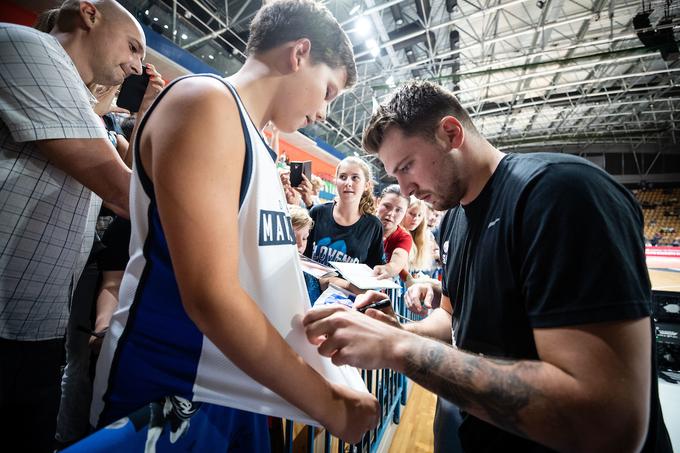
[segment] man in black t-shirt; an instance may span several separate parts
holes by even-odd
[[[429,82],[415,82],[402,86],[372,117],[364,134],[364,148],[378,154],[388,173],[396,176],[402,190],[432,204],[437,210],[450,209],[441,225],[440,248],[446,264],[440,306],[423,321],[400,326],[388,310],[361,313],[328,306],[310,311],[303,321],[310,341],[320,344],[319,351],[337,363],[367,368],[389,367],[397,370],[461,408],[463,418],[458,433],[464,451],[593,451],[672,451],[658,399],[652,323],[650,317],[651,289],[645,263],[642,212],[632,195],[603,171],[580,158],[555,154],[504,155],[483,138],[451,92]],[[410,291],[410,298],[433,297],[431,292],[420,287]],[[360,306],[378,299],[379,294],[357,299]]]

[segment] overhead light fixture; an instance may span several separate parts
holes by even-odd
[[[365,16],[363,16],[356,20],[355,29],[358,34],[363,37],[369,36],[372,31],[372,25],[370,20]]]
[[[192,14],[189,10],[185,11],[184,17],[187,19],[191,19],[192,18]]]
[[[187,35],[183,33],[181,36],[182,41],[183,40],[185,40],[189,37]]]
[[[166,23],[164,26],[164,29],[169,29],[169,27]]]
[[[402,25],[404,22],[405,21],[401,18],[400,18],[395,21],[396,26],[397,25]]]
[[[232,55],[236,56],[236,54],[237,56],[239,52],[237,48],[235,47],[233,47],[232,51]]]
[[[154,17],[153,20],[155,22],[157,22],[159,20],[158,17]]]
[[[214,56],[211,54],[209,56],[208,54],[208,58],[211,60],[214,60]]]
[[[366,47],[370,52],[373,57],[376,57],[380,55],[380,49],[376,40],[372,38],[368,39],[367,39],[365,43]]]
[[[396,85],[394,78],[391,74],[386,80],[386,84],[387,84],[389,88],[394,88]]]
[[[361,8],[361,3],[357,3],[351,8],[349,12],[349,16],[352,16],[356,14]]]
[[[149,9],[145,10],[145,15],[147,15],[148,17],[149,13],[149,10],[147,10]]]

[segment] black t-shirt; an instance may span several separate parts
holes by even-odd
[[[450,298],[454,308],[453,336],[457,348],[480,354],[513,359],[538,359],[532,329],[649,317],[651,308],[651,288],[645,262],[642,211],[631,193],[600,169],[581,158],[560,154],[534,153],[506,155],[478,197],[470,204],[451,209],[441,222],[440,247],[444,264],[443,293]],[[476,451],[545,451],[544,447],[509,433],[467,414],[459,431],[463,446]],[[649,432],[644,451],[664,451],[670,444],[660,411],[655,362],[651,366],[653,390]]]
[[[116,217],[109,225],[101,241],[105,248],[99,252],[97,258],[100,270],[105,271],[124,271],[129,260],[129,256],[128,252],[131,233],[131,225],[130,221],[121,217]]]
[[[304,255],[323,264],[333,261],[356,263],[364,263],[371,267],[384,263],[383,254],[382,225],[379,219],[375,216],[367,214],[362,215],[358,221],[350,226],[342,226],[337,224],[333,218],[333,210],[334,202],[314,206],[310,211],[310,215],[314,221],[314,225],[310,233],[306,249]]]

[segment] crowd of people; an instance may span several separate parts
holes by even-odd
[[[365,151],[375,154],[398,182],[375,193],[370,167],[359,157],[346,157],[335,168],[336,199],[321,202],[319,180],[306,178],[295,188],[260,131],[269,124],[286,133],[325,118],[329,103],[356,83],[357,73],[351,42],[325,5],[309,0],[276,0],[261,7],[251,24],[244,66],[231,78],[195,74],[166,83],[152,65],[142,65],[146,50],[144,34],[136,19],[115,0],[69,0],[42,15],[35,28],[0,23],[0,238],[0,434],[5,442],[33,452],[80,445],[83,451],[154,447],[164,451],[270,451],[268,417],[278,397],[347,442],[357,442],[378,423],[381,411],[374,395],[325,379],[282,334],[294,321],[274,322],[269,313],[298,309],[300,337],[329,364],[397,370],[439,395],[434,447],[438,451],[671,450],[657,392],[650,285],[645,265],[641,210],[630,193],[604,172],[581,158],[552,154],[504,155],[485,140],[453,94],[432,82],[409,82],[397,88],[372,116],[363,135]],[[319,280],[319,292],[331,284],[357,294],[354,306],[331,305],[309,308],[315,297],[300,272],[299,253],[322,264],[337,261],[368,264],[377,278],[403,281],[409,308],[427,318],[401,325],[391,308],[356,310],[385,297],[383,293],[363,292],[338,276]],[[120,112],[112,103],[123,79],[146,71],[150,80],[137,115]],[[86,444],[90,432],[127,419],[136,429],[114,431],[103,445]],[[247,407],[238,402],[242,394],[255,395],[268,403]]]

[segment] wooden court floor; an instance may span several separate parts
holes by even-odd
[[[400,423],[393,438],[389,453],[429,453],[433,451],[434,441],[432,426],[436,404],[436,396],[432,393],[417,384],[413,384],[413,388],[403,412]],[[680,259],[668,260],[656,260],[648,259],[649,273],[653,289],[659,290],[680,292]]]

